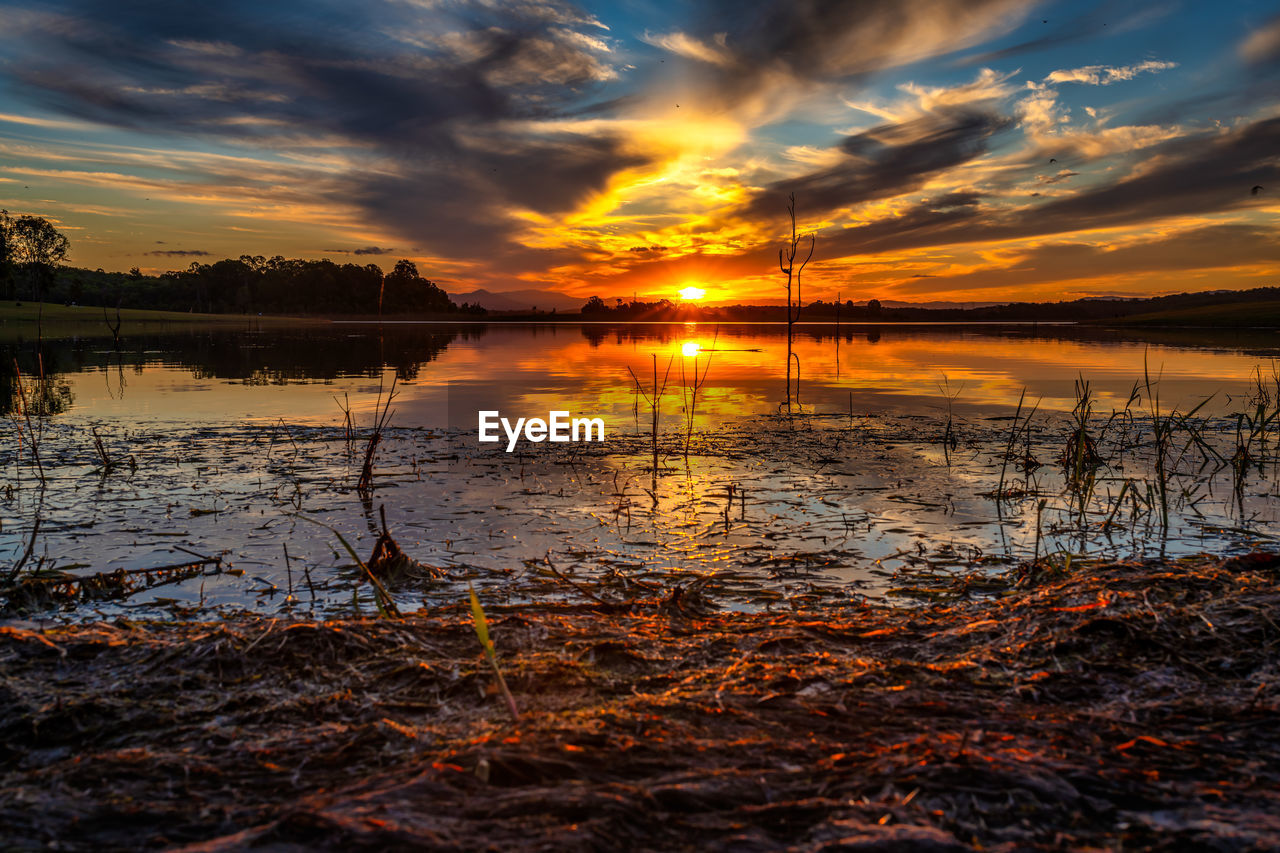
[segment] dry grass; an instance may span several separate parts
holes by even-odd
[[[209,623],[117,624],[0,629],[4,703],[0,815],[9,846],[71,849],[195,845],[204,850],[325,848],[530,849],[1059,849],[1066,847],[1262,850],[1280,845],[1280,670],[1277,666],[1280,557],[1260,553],[1239,559],[1091,566],[1064,573],[1042,564],[1005,577],[992,598],[962,579],[940,590],[946,602],[909,610],[860,605],[834,612],[717,615],[695,589],[638,604],[627,613],[599,607],[490,608],[491,633],[522,716],[517,727],[492,695],[493,681],[476,643],[466,603],[432,616],[317,623],[255,618]]]

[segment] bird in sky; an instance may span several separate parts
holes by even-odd
[[[1261,185],[1254,185],[1251,190],[1251,194],[1256,196],[1261,191],[1264,189]]]

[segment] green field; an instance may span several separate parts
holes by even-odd
[[[1264,301],[1221,304],[1136,315],[1103,322],[1107,325],[1140,326],[1191,326],[1221,328],[1243,328],[1280,327],[1280,301]]]
[[[0,339],[27,338],[35,335],[38,327],[41,335],[47,338],[70,336],[110,336],[117,319],[116,310],[85,306],[68,306],[60,304],[0,301]],[[213,314],[135,309],[120,309],[121,334],[179,328],[214,327],[219,328],[322,324],[328,320],[234,314]]]

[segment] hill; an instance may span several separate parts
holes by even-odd
[[[559,312],[578,311],[586,300],[581,298],[568,296],[557,292],[533,289],[497,292],[480,289],[463,293],[449,293],[454,303],[478,305],[490,311],[532,311],[536,309],[540,312],[555,310]]]
[[[1271,328],[1280,327],[1280,300],[1222,304],[1137,314],[1119,319],[1116,324],[1128,326],[1192,326],[1222,328]]]

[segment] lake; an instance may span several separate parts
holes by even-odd
[[[208,557],[200,570],[131,575],[128,589],[108,584],[89,602],[18,610],[54,619],[108,615],[187,616],[225,609],[324,614],[373,609],[373,597],[342,540],[367,560],[383,524],[419,568],[388,583],[402,610],[457,602],[471,583],[494,602],[598,598],[613,601],[695,587],[717,606],[744,609],[788,607],[800,598],[840,605],[870,597],[927,601],[930,577],[995,571],[1038,556],[1057,560],[1243,550],[1279,536],[1276,449],[1280,350],[1271,333],[1125,332],[1067,326],[799,325],[794,342],[792,405],[787,406],[787,338],[783,325],[342,323],[278,326],[253,320],[240,326],[128,328],[118,344],[98,327],[42,340],[38,359],[33,327],[0,328],[0,407],[6,412],[0,566],[54,578],[185,565]],[[475,440],[481,409],[516,419],[561,410],[605,420],[607,438],[599,444],[522,444],[516,453]],[[386,431],[375,450],[372,489],[356,489],[373,421],[391,394]],[[657,476],[652,433],[655,367],[660,394]]]

